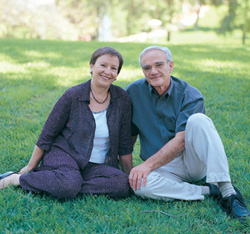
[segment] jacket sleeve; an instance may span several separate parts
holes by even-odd
[[[38,146],[46,151],[50,150],[51,146],[52,145],[54,140],[60,133],[63,129],[64,127],[67,123],[69,118],[71,107],[71,105],[72,99],[71,99],[69,91],[66,91],[63,95],[57,102],[53,108],[45,124],[36,144]]]

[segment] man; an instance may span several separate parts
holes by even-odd
[[[139,62],[146,79],[141,79],[134,82],[127,87],[127,91],[131,98],[133,107],[132,128],[133,142],[135,143],[138,134],[140,138],[141,150],[140,155],[144,162],[132,169],[129,176],[130,184],[136,195],[144,198],[161,199],[167,201],[174,199],[185,200],[203,200],[205,195],[218,199],[222,210],[231,216],[243,220],[250,215],[242,196],[238,189],[231,184],[227,159],[222,142],[213,124],[212,120],[205,115],[204,99],[199,91],[184,81],[170,75],[174,67],[170,50],[166,47],[152,46],[143,50],[140,55]],[[200,186],[189,183],[200,180],[206,176],[206,182],[205,186]]]

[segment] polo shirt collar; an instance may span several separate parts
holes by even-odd
[[[173,89],[174,84],[172,78],[172,76],[170,76],[170,85],[168,89],[162,96],[167,96],[168,95],[169,97]],[[155,89],[147,82],[150,93],[153,94],[154,93],[158,95]]]

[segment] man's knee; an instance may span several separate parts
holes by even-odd
[[[212,120],[209,117],[204,114],[200,113],[198,113],[191,115],[188,119],[187,124],[187,128],[186,126],[187,130],[189,128],[197,128],[201,129],[205,128],[206,129],[207,127],[211,127],[215,128],[214,127]]]
[[[192,115],[188,118],[188,122],[186,123],[191,124],[199,124],[204,122],[211,121],[211,119],[209,117],[202,113],[196,113]]]

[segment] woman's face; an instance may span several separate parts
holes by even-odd
[[[92,72],[92,81],[97,85],[105,87],[109,87],[115,80],[118,74],[119,60],[117,56],[113,56],[109,54],[105,54],[101,56],[96,60],[95,64],[90,64],[90,69]]]

